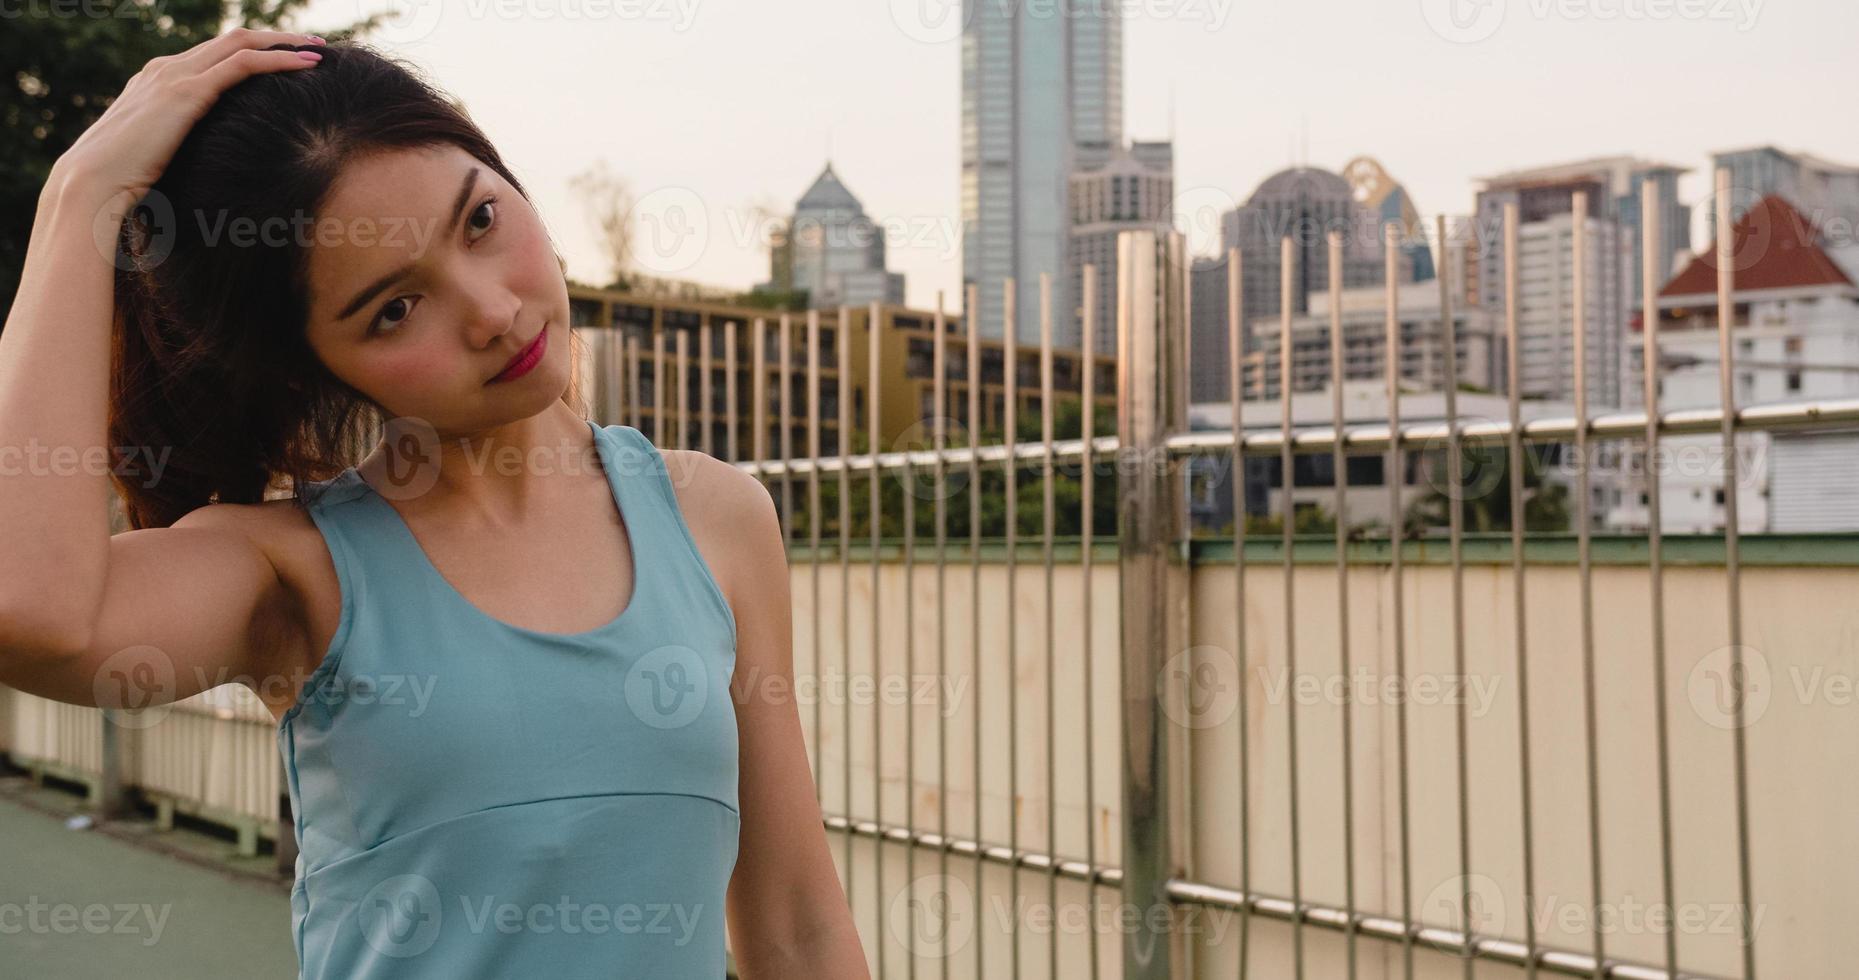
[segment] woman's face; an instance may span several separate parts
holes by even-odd
[[[421,418],[443,436],[478,432],[538,414],[565,392],[571,376],[567,289],[560,262],[536,212],[519,192],[492,169],[458,147],[447,146],[372,155],[346,166],[316,222],[308,260],[310,346],[332,373],[395,415]],[[540,361],[518,378],[492,380],[546,330]]]

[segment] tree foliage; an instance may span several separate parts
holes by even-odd
[[[65,3],[21,3],[0,29],[0,325],[4,322],[17,291],[39,196],[54,163],[120,94],[130,78],[155,57],[180,53],[235,26],[300,31],[297,19],[308,0],[75,0]],[[328,41],[366,34],[378,28],[390,12],[382,12],[339,30],[320,30]]]

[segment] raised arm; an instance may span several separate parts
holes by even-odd
[[[0,683],[72,703],[143,706],[184,697],[250,669],[270,654],[252,643],[285,621],[286,591],[254,535],[256,508],[207,507],[166,528],[109,535],[109,468],[115,460],[107,445],[107,405],[113,308],[115,237],[122,213],[146,195],[189,129],[228,86],[259,72],[310,68],[294,51],[263,51],[265,45],[309,43],[303,34],[236,29],[178,55],[154,59],[56,165],[41,193],[19,287],[0,342],[0,647]],[[128,685],[110,675],[129,670]],[[175,681],[162,684],[164,666]]]

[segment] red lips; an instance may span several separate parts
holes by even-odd
[[[540,362],[547,346],[546,324],[534,340],[513,358],[502,371],[486,383],[495,383],[513,380],[526,374]]]

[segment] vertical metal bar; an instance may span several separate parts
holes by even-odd
[[[637,430],[642,425],[641,368],[641,346],[638,337],[627,336],[624,343],[626,365],[628,406],[631,427]]]
[[[1445,334],[1445,407],[1448,428],[1447,453],[1448,512],[1454,676],[1462,681],[1466,678],[1463,573],[1463,489],[1461,424],[1457,400],[1459,380],[1457,328],[1448,275],[1439,277],[1441,319]],[[1468,756],[1468,708],[1463,698],[1457,700],[1455,717],[1460,879],[1460,927],[1465,940],[1460,952],[1464,979],[1473,980],[1476,942],[1470,856],[1470,822]],[[1448,253],[1447,219],[1442,215],[1436,218],[1442,256]]]
[[[601,396],[600,403],[600,424],[617,423],[622,402],[621,377],[619,368],[620,354],[620,333],[609,325],[598,333],[602,340],[598,358]]]
[[[981,574],[980,551],[982,510],[979,459],[979,438],[982,431],[981,368],[978,322],[981,316],[978,287],[970,283],[966,291],[964,313],[968,386],[968,440],[971,451],[968,458],[969,546],[971,587],[970,624],[970,680],[974,695],[972,754],[974,839],[979,843],[985,839],[983,827],[983,714],[981,673]],[[975,978],[984,977],[986,924],[983,914],[984,872],[983,849],[978,845],[975,854]]]
[[[1281,534],[1287,691],[1296,689],[1298,683],[1295,641],[1295,571],[1293,562],[1295,510],[1292,398],[1294,361],[1292,324],[1294,272],[1297,255],[1292,238],[1281,239],[1280,316],[1281,504]],[[1300,980],[1304,975],[1303,905],[1302,893],[1296,698],[1286,698],[1285,704],[1287,715],[1291,885],[1294,975]]]
[[[760,462],[768,459],[767,431],[767,414],[768,402],[766,390],[767,372],[766,321],[758,316],[753,322],[751,337],[751,443],[753,458]]]
[[[699,398],[700,402],[698,414],[700,427],[699,448],[705,455],[714,455],[713,436],[714,421],[713,414],[713,385],[711,368],[713,357],[712,320],[706,315],[698,339]]]
[[[1409,691],[1405,652],[1404,563],[1405,520],[1402,497],[1405,481],[1405,459],[1400,438],[1401,426],[1400,394],[1404,360],[1404,348],[1398,308],[1398,275],[1401,226],[1391,223],[1384,226],[1385,351],[1388,401],[1387,414],[1390,434],[1385,481],[1389,489],[1391,621],[1394,668],[1402,692]],[[1411,904],[1411,867],[1407,696],[1396,699],[1397,794],[1401,906],[1401,920],[1411,926],[1413,920]],[[1413,980],[1413,928],[1402,929],[1402,977]]]
[[[676,449],[689,449],[690,355],[690,331],[679,329],[676,334],[675,368],[678,380],[676,391],[676,412],[674,416],[677,428]]]
[[[1509,506],[1511,519],[1512,582],[1515,667],[1517,673],[1522,847],[1525,916],[1523,924],[1527,957],[1524,974],[1532,980],[1536,975],[1538,954],[1534,916],[1527,913],[1535,908],[1535,893],[1526,611],[1525,562],[1524,552],[1526,521],[1523,487],[1526,478],[1520,419],[1520,341],[1518,275],[1519,212],[1516,202],[1508,202],[1504,209],[1507,366]]]
[[[873,302],[866,315],[866,332],[868,345],[866,418],[871,465],[868,487],[868,509],[870,556],[870,642],[869,655],[875,692],[884,690],[881,654],[881,533],[882,517],[880,472],[878,458],[882,443],[880,419],[881,354],[878,304]],[[873,737],[873,821],[879,827],[883,827],[883,797],[882,782],[885,744],[882,731],[883,697],[880,693],[873,698],[872,713]],[[878,925],[876,936],[879,978],[885,974],[885,918],[883,836],[875,835],[873,842],[874,901]]]
[[[727,459],[733,463],[741,460],[739,428],[740,423],[738,333],[737,325],[733,323],[724,335],[725,382],[726,446]],[[817,513],[810,519],[817,520]]]
[[[851,326],[847,308],[841,306],[837,316],[836,363],[839,367],[838,428],[839,432],[838,513],[839,530],[841,678],[844,688],[836,694],[841,699],[842,783],[848,824],[843,844],[847,905],[857,909],[854,899],[856,879],[853,861],[853,833],[851,825],[856,813],[853,790],[851,688],[850,553],[851,498],[850,465],[853,438],[852,405],[855,395],[851,384],[853,359],[850,339]]]
[[[1080,600],[1080,614],[1084,627],[1082,638],[1083,686],[1082,735],[1084,763],[1086,865],[1095,873],[1097,869],[1095,820],[1096,815],[1093,708],[1094,704],[1093,606],[1092,597],[1095,474],[1094,459],[1096,357],[1094,342],[1097,324],[1097,266],[1085,265],[1082,271],[1082,335],[1087,342],[1081,354],[1084,364],[1081,385],[1081,436],[1083,440],[1080,465],[1081,557],[1082,590]],[[1089,956],[1092,980],[1099,978],[1100,966],[1096,910],[1098,889],[1094,877],[1087,889],[1087,920],[1089,924]]]
[[[1047,782],[1046,851],[1052,858],[1047,867],[1047,907],[1055,916],[1058,910],[1057,889],[1057,806],[1055,698],[1056,669],[1053,538],[1056,532],[1055,511],[1054,465],[1053,372],[1051,286],[1049,273],[1040,273],[1040,318],[1041,423],[1044,454],[1042,471],[1043,507],[1042,561],[1044,567],[1045,719],[1046,723],[1045,744]],[[1058,970],[1058,928],[1049,928],[1048,933],[1049,976],[1056,977]],[[1084,339],[1088,351],[1089,338]]]
[[[905,825],[910,843],[905,847],[906,871],[906,889],[915,878],[917,841],[915,815],[915,684],[917,679],[915,632],[915,505],[917,484],[908,453],[912,447],[904,445],[905,455],[900,468],[902,535],[904,640],[906,668],[904,711],[906,769],[904,782],[905,796]],[[909,951],[907,974],[914,980],[916,973],[916,958],[913,951]],[[874,320],[879,309],[874,305]]]
[[[1119,449],[1130,463],[1118,467],[1119,560],[1121,568],[1121,638],[1124,847],[1123,908],[1137,911],[1142,922],[1124,935],[1123,975],[1131,980],[1161,980],[1172,975],[1174,928],[1157,929],[1149,922],[1152,910],[1169,910],[1166,885],[1170,876],[1168,731],[1159,708],[1159,688],[1169,649],[1169,565],[1178,529],[1178,471],[1167,458],[1166,441],[1173,408],[1171,339],[1161,316],[1165,309],[1179,317],[1176,298],[1166,293],[1170,270],[1160,267],[1158,234],[1151,231],[1126,231],[1118,234],[1118,361],[1121,371],[1118,398]]]
[[[1006,454],[1004,465],[1005,492],[1005,616],[1007,696],[1008,700],[1008,746],[1009,812],[1008,845],[1015,858],[1009,865],[1010,927],[1013,938],[1011,975],[1017,980],[1020,974],[1019,920],[1019,812],[1018,753],[1019,743],[1017,673],[1017,463],[1015,457],[1017,445],[1017,363],[1016,280],[1007,277],[1004,281],[1002,356],[1004,389],[1002,414],[1003,438]]]
[[[1734,229],[1730,215],[1731,171],[1727,168],[1716,169],[1717,266],[1722,454],[1724,458],[1725,554],[1727,621],[1732,662],[1731,670],[1734,711],[1733,740],[1743,974],[1746,980],[1756,977],[1753,928],[1748,806],[1743,654],[1736,441],[1736,406],[1732,334],[1734,323]],[[1650,309],[1657,310],[1657,297],[1649,289],[1645,298]],[[1649,189],[1642,189],[1642,197],[1650,197]]]
[[[779,407],[777,421],[780,427],[779,440],[781,458],[785,463],[794,459],[792,421],[796,413],[792,403],[793,385],[793,332],[790,313],[783,312],[778,320],[779,334],[777,349],[779,360]],[[785,466],[781,475],[781,523],[784,543],[792,539],[793,475]]]
[[[1601,824],[1600,820],[1598,727],[1593,612],[1590,499],[1590,460],[1586,320],[1587,286],[1587,216],[1589,201],[1586,190],[1573,193],[1571,225],[1573,266],[1571,331],[1573,335],[1577,473],[1575,517],[1577,532],[1581,648],[1582,652],[1591,897],[1592,953],[1595,965],[1594,977],[1599,980],[1605,975],[1605,932],[1599,927],[1603,893]]]
[[[1675,880],[1672,832],[1664,602],[1661,482],[1658,459],[1660,440],[1659,394],[1659,320],[1657,312],[1656,253],[1652,249],[1663,233],[1654,195],[1643,185],[1640,192],[1642,249],[1643,395],[1646,421],[1644,470],[1648,511],[1648,569],[1651,592],[1651,636],[1658,777],[1662,885],[1665,908],[1675,909]],[[1678,959],[1676,925],[1668,921],[1665,942],[1668,974],[1676,975]],[[1720,237],[1727,233],[1720,224]]]
[[[1234,514],[1233,546],[1235,569],[1235,646],[1238,680],[1238,806],[1239,890],[1248,899],[1239,910],[1238,956],[1238,980],[1246,980],[1249,970],[1249,938],[1251,921],[1250,836],[1250,765],[1248,683],[1250,675],[1247,638],[1248,621],[1245,598],[1247,512],[1245,486],[1243,398],[1243,270],[1238,247],[1227,248],[1226,307],[1230,389],[1231,429],[1234,435],[1230,460],[1231,472],[1230,485]]]
[[[1356,977],[1358,970],[1357,929],[1355,890],[1352,699],[1350,695],[1351,659],[1349,636],[1349,601],[1347,547],[1347,456],[1344,440],[1345,408],[1343,394],[1345,371],[1342,310],[1343,240],[1340,231],[1331,231],[1328,237],[1328,267],[1330,302],[1331,403],[1334,441],[1332,450],[1335,563],[1338,596],[1337,637],[1341,675],[1343,679],[1340,712],[1343,791],[1343,855],[1346,962],[1349,977]]]
[[[948,810],[948,706],[943,702],[949,677],[947,661],[947,464],[944,455],[948,447],[948,405],[947,328],[944,293],[938,290],[934,323],[933,366],[934,370],[932,440],[936,457],[934,469],[934,530],[936,546],[937,616],[937,724],[938,728],[937,831],[941,845],[938,849],[938,881],[948,882],[949,835]],[[948,980],[950,959],[945,930],[940,959],[941,978]]]
[[[822,656],[820,584],[821,508],[821,486],[818,467],[822,454],[821,434],[820,319],[818,308],[807,311],[808,382],[808,455],[813,464],[809,467],[807,524],[809,529],[811,593],[812,668],[816,677],[813,720],[815,738],[813,766],[816,782],[816,796],[823,802],[822,758],[823,712],[824,698],[820,696],[819,687],[823,673]]]
[[[666,421],[665,401],[666,371],[665,333],[662,325],[655,325],[653,336],[653,358],[654,386],[652,398],[652,407],[654,431],[653,441],[659,448],[668,446],[665,439]]]

